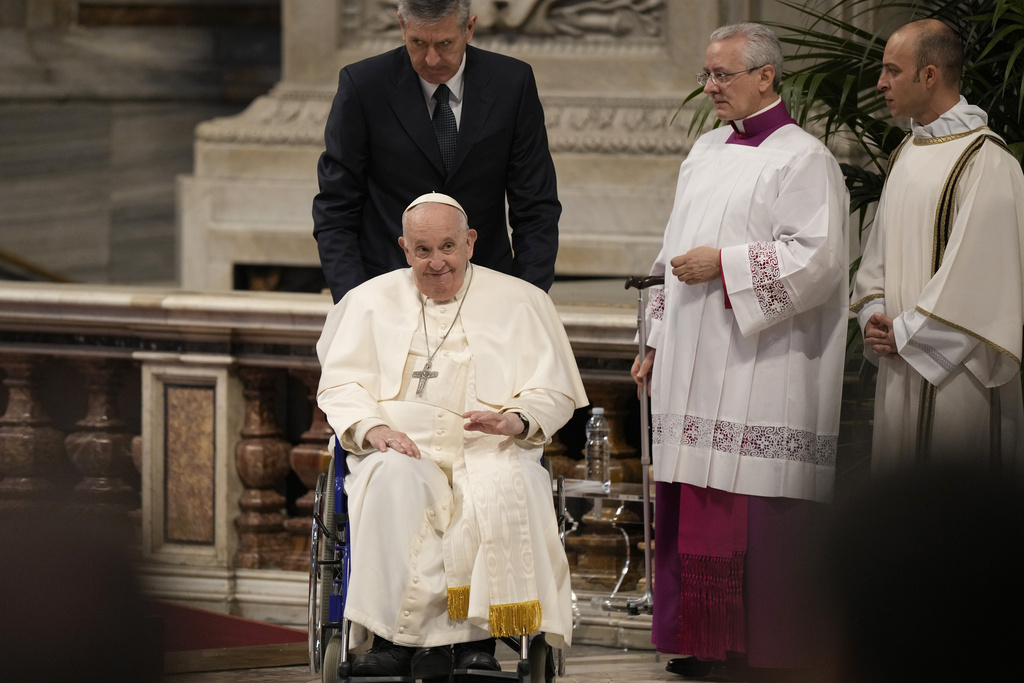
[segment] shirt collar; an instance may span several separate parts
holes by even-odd
[[[458,104],[462,101],[464,85],[464,74],[468,51],[464,55],[459,68],[455,75],[446,82],[451,94],[449,99],[450,103]],[[433,84],[426,81],[421,76],[419,79],[425,96],[428,100],[433,97],[434,93],[440,84]]]
[[[762,119],[762,115],[778,106],[783,100],[779,96],[775,101],[751,115],[742,119],[730,122],[735,131],[742,136],[754,135],[762,129],[765,125]]]
[[[741,120],[729,121],[734,130],[727,140],[726,144],[739,144],[749,146],[757,146],[773,132],[784,125],[796,123],[790,116],[780,97],[775,101],[752,115]]]
[[[913,133],[916,137],[927,138],[964,133],[987,125],[988,119],[987,113],[979,107],[967,103],[966,99],[961,95],[958,103],[944,113],[939,118],[927,125],[920,125],[912,120],[911,125]]]

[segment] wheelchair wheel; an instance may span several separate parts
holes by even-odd
[[[343,638],[339,635],[333,635],[327,643],[324,654],[323,664],[321,672],[321,683],[336,683],[340,680],[339,675],[339,668],[342,656],[343,646]]]
[[[535,683],[553,683],[555,676],[555,670],[552,649],[546,642],[544,634],[540,633],[531,639],[528,655],[529,666],[531,681]]]
[[[336,531],[335,498],[335,466],[332,458],[325,480],[325,490],[322,497],[323,503],[322,519],[325,527],[323,539],[319,551],[319,559],[323,561],[334,561],[336,556],[334,535]],[[329,643],[336,629],[323,626],[331,622],[330,615],[330,598],[335,577],[339,567],[330,564],[320,565],[319,574],[318,626],[320,633],[320,643],[325,644]]]
[[[307,628],[309,665],[310,673],[316,674],[320,672],[323,650],[323,644],[320,638],[320,611],[319,607],[320,587],[320,569],[319,565],[321,534],[321,530],[317,522],[318,517],[322,519],[324,486],[325,476],[320,473],[314,491],[314,504],[310,543],[309,588],[307,607]]]
[[[335,524],[334,501],[334,463],[332,459],[327,475],[321,474],[318,479],[314,493],[314,518],[311,532],[310,551],[310,578],[308,602],[308,632],[309,664],[311,673],[315,674],[320,672],[325,653],[325,647],[335,630],[323,626],[329,622],[329,600],[336,568],[331,565],[324,566],[321,560],[335,560],[335,542],[333,536]],[[318,524],[317,519],[322,520],[323,528]]]

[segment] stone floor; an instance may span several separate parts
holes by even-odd
[[[590,645],[577,645],[567,651],[565,676],[555,680],[560,683],[647,683],[689,680],[666,671],[665,664],[672,655],[658,654],[649,650],[629,650]],[[320,681],[320,677],[310,673],[307,666],[282,666],[256,669],[242,669],[205,673],[190,673],[165,675],[160,683],[314,683]],[[732,681],[736,683],[823,683],[823,679],[812,675],[789,676],[764,672],[755,678],[712,676],[701,680],[716,681]],[[515,671],[515,653],[499,645],[498,657],[505,671]]]
[[[626,650],[592,646],[576,646],[568,651],[566,662],[566,675],[558,680],[564,683],[642,683],[658,681],[683,681],[680,677],[665,671],[665,656],[658,658],[654,651]],[[279,683],[310,683],[320,680],[318,676],[311,674],[307,666],[288,666],[282,667],[168,675],[162,679],[162,683]],[[511,650],[501,647],[497,653],[505,671],[514,670],[515,657]]]

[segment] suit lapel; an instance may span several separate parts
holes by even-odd
[[[490,74],[484,68],[475,54],[476,48],[468,45],[466,65],[464,76],[464,96],[456,151],[449,177],[453,176],[476,142],[494,104],[496,81],[492,82]]]
[[[419,79],[412,67],[406,50],[403,48],[396,51],[397,66],[394,72],[393,81],[394,89],[388,99],[388,103],[399,123],[413,141],[444,177],[445,171],[439,148],[424,101],[423,93]]]

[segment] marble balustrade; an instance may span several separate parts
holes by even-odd
[[[151,595],[215,610],[286,623],[304,624],[312,485],[330,458],[325,447],[332,431],[313,402],[320,369],[313,348],[332,302],[324,295],[241,292],[196,292],[132,287],[18,283],[2,283],[0,297],[0,515],[11,520],[44,506],[60,506],[72,514],[100,515],[124,529],[127,541],[138,548],[141,579]],[[627,371],[634,355],[635,307],[600,304],[558,305],[593,403],[608,409],[618,478],[639,480],[639,465],[625,432],[637,399]],[[554,470],[571,476],[578,465],[585,411],[580,411],[548,449]]]

